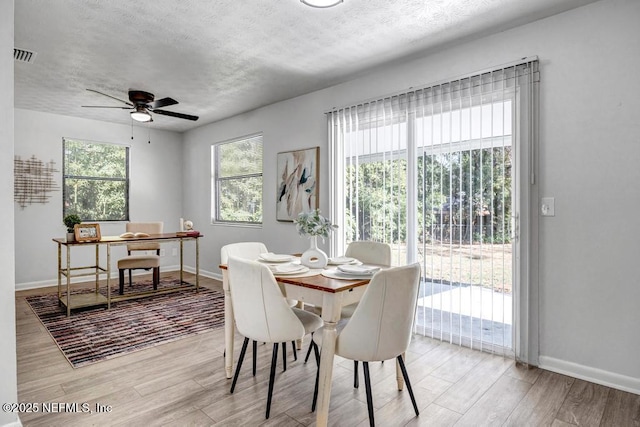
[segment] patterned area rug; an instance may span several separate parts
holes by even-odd
[[[136,351],[173,341],[224,326],[224,296],[222,292],[200,287],[198,293],[191,287],[164,294],[112,303],[109,311],[106,306],[73,310],[70,318],[66,317],[66,309],[58,304],[56,293],[27,297],[27,302],[54,339],[58,346],[74,368],[80,367],[127,354]],[[125,294],[153,288],[150,281],[141,281],[131,287],[125,285]],[[159,288],[178,285],[178,280],[165,280],[160,283]],[[112,290],[112,296],[118,295],[117,284]],[[91,292],[90,289],[78,292]]]

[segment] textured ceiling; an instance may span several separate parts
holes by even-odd
[[[132,123],[127,110],[85,108],[81,105],[122,106],[119,102],[85,90],[89,88],[126,100],[129,88],[153,92],[157,98],[172,97],[180,103],[165,110],[201,116],[196,122],[155,114],[152,127],[180,132],[282,100],[327,87],[350,79],[372,68],[397,59],[422,54],[446,44],[474,36],[493,33],[592,2],[587,0],[348,0],[332,9],[315,9],[304,5],[298,0],[108,0],[17,0],[15,4],[15,47],[35,51],[37,55],[31,64],[15,62],[15,107],[126,124]]]

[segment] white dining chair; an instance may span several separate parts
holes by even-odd
[[[273,343],[272,357],[266,411],[266,418],[269,419],[274,383],[279,343],[301,339],[307,334],[318,329],[322,324],[322,320],[316,315],[309,313],[302,318],[289,306],[282,294],[273,274],[267,266],[258,262],[230,256],[228,260],[228,267],[229,283],[236,326],[239,332],[245,337],[234,376],[230,392],[234,392],[236,384],[249,340]]]
[[[375,264],[385,266],[391,266],[391,248],[389,244],[380,242],[368,241],[355,241],[350,243],[349,243],[345,252],[345,256],[357,259],[365,264]]]
[[[364,264],[372,264],[387,267],[391,267],[391,248],[389,244],[380,242],[368,241],[355,241],[348,244],[345,254],[346,257],[354,258],[360,261]],[[350,305],[343,307],[341,313],[341,318],[345,319],[351,317],[358,303],[355,303]]]
[[[386,243],[370,241],[354,241],[349,243],[345,252],[345,257],[355,258],[364,264],[372,264],[387,267],[391,267],[391,246]],[[352,316],[358,303],[354,303],[341,308],[341,319],[347,319]],[[312,348],[310,347],[307,352],[304,361],[307,362],[310,356]],[[357,362],[354,362],[355,374],[355,383],[357,387]],[[321,312],[321,308],[318,306],[319,312]]]
[[[223,246],[221,249],[221,264],[227,264],[230,257],[236,257],[248,260],[255,260],[259,259],[260,255],[269,252],[265,244],[261,242],[238,242]],[[255,376],[257,367],[256,364],[257,342],[253,341],[252,345],[253,357],[253,375]],[[286,344],[284,341],[282,345],[283,369],[286,370]],[[294,357],[294,361],[297,360],[297,351],[295,342],[291,343]],[[293,300],[287,300],[287,303],[291,306],[296,305],[297,301]],[[301,316],[305,316],[305,313],[297,313]]]
[[[420,265],[416,263],[411,265],[381,270],[374,275],[353,315],[339,333],[336,341],[335,354],[342,357],[356,361],[362,360],[370,425],[374,427],[374,416],[369,367],[369,362],[396,359],[399,365],[417,417],[419,412],[404,362],[404,355],[410,343],[420,283]],[[314,412],[317,398],[319,376],[317,374],[312,407]]]
[[[160,243],[133,243],[127,245],[127,256],[119,259],[117,263],[119,274],[119,294],[123,296],[124,290],[124,272],[128,269],[129,286],[132,286],[132,270],[136,269],[153,270],[153,288],[156,289],[159,283],[160,273]],[[163,222],[157,221],[155,222],[128,222],[125,226],[126,232],[143,233],[150,235],[161,234],[163,231]],[[150,254],[134,255],[142,251],[152,251],[156,254]]]
[[[259,259],[261,254],[267,253],[269,252],[265,244],[261,242],[238,242],[225,245],[221,249],[221,264],[227,264],[229,256],[239,257],[244,259],[255,260]],[[287,300],[290,306],[296,305],[298,301],[292,300]]]

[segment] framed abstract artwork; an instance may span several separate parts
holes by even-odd
[[[318,187],[319,175],[319,147],[277,153],[277,197],[276,204],[278,221],[293,221],[302,212],[309,212],[314,210],[318,207],[319,197]]]

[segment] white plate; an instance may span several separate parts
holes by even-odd
[[[276,275],[289,275],[296,274],[305,273],[309,271],[308,267],[296,264],[288,263],[286,264],[279,265],[271,267],[271,271]]]
[[[373,275],[367,274],[363,275],[349,274],[343,273],[336,269],[325,269],[327,270],[322,270],[321,275],[334,279],[347,280],[372,279]]]
[[[291,261],[295,258],[293,256],[285,254],[278,254],[267,252],[269,253],[264,253],[260,254],[260,258],[265,261],[274,263],[287,262]]]
[[[355,258],[347,257],[342,256],[342,257],[329,258],[328,263],[328,264],[333,265],[352,264],[358,261]]]
[[[340,272],[345,274],[360,275],[372,275],[376,272],[380,270],[380,267],[367,266],[363,265],[340,265],[337,267]]]

